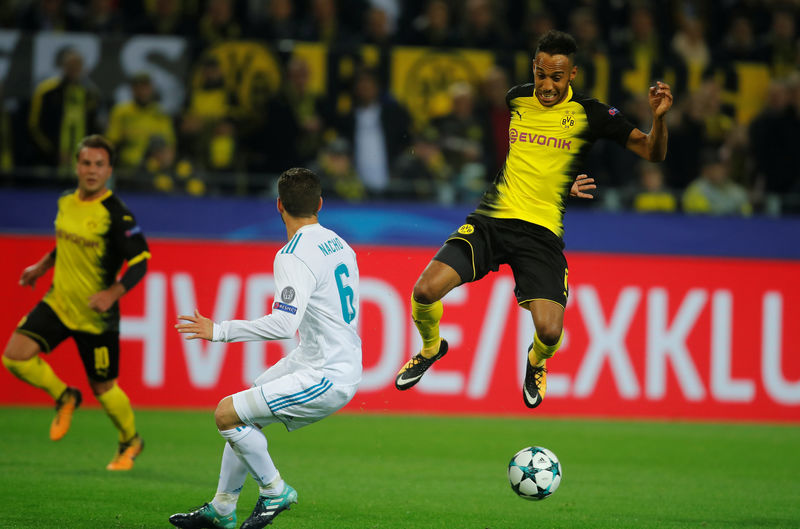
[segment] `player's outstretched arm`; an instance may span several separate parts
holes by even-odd
[[[579,174],[573,183],[570,190],[570,196],[573,197],[588,199],[592,199],[595,197],[585,191],[596,189],[597,186],[594,183],[594,179],[585,174]]]
[[[189,334],[185,339],[203,339],[211,341],[213,338],[213,321],[201,315],[198,310],[194,310],[194,316],[186,315],[179,315],[178,319],[189,323],[179,323],[174,326],[180,334]]]
[[[37,280],[43,275],[55,264],[55,249],[41,258],[38,262],[25,268],[22,273],[19,282],[20,286],[28,286],[32,288],[34,287]]]
[[[647,160],[655,162],[663,161],[666,155],[668,135],[665,116],[672,106],[673,100],[671,89],[668,84],[658,81],[655,86],[649,88],[648,97],[653,117],[653,124],[650,133],[646,134],[636,128],[630,134],[626,146],[630,150]]]

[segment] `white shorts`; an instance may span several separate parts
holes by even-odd
[[[300,367],[284,358],[268,369],[254,381],[254,387],[237,393],[232,396],[234,408],[241,421],[249,425],[262,428],[272,423],[280,421],[291,431],[313,423],[332,414],[348,403],[356,393],[357,384],[342,385],[333,383],[320,372],[306,368]]]

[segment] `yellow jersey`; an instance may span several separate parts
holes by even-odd
[[[511,113],[509,128],[509,151],[505,162],[488,190],[484,194],[475,213],[490,217],[518,219],[546,227],[559,237],[563,236],[564,200],[594,141],[601,138],[610,138],[624,147],[634,126],[622,116],[618,110],[596,100],[573,94],[571,86],[564,101],[551,107],[545,107],[536,99],[533,83],[513,87],[505,97]]]
[[[58,202],[58,211],[55,221],[56,244],[54,273],[52,286],[43,299],[53,310],[65,326],[72,330],[97,334],[109,331],[117,331],[119,323],[119,307],[117,302],[106,313],[98,313],[88,307],[88,300],[92,295],[111,286],[116,281],[124,260],[131,267],[150,258],[149,250],[145,239],[132,214],[121,200],[109,190],[97,199],[87,201],[79,200],[77,191],[62,194]]]

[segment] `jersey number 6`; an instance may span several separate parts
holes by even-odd
[[[349,324],[356,317],[356,311],[353,304],[354,298],[354,293],[352,288],[344,284],[343,278],[349,277],[349,271],[346,265],[343,263],[337,266],[335,270],[335,276],[340,298],[344,322]]]

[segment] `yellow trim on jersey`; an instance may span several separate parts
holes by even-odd
[[[466,243],[467,243],[470,248],[473,273],[472,279],[469,281],[475,281],[476,273],[474,255],[475,255],[474,248],[468,240],[460,237],[450,237],[446,242],[454,240],[461,240]]]
[[[149,251],[144,251],[146,252],[142,252],[136,256],[131,259],[127,261],[127,263],[129,267],[134,265],[142,261],[147,260],[151,258],[151,255]]]

